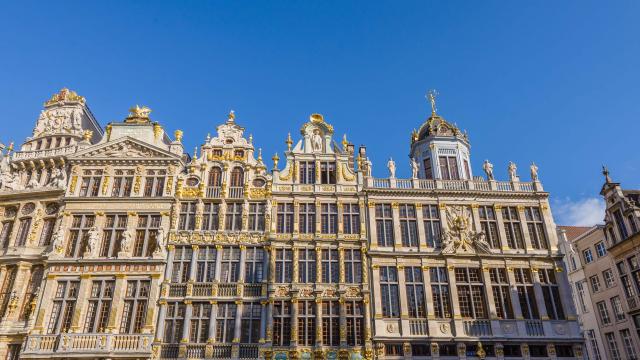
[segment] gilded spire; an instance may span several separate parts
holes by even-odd
[[[287,136],[287,138],[285,142],[287,144],[287,148],[289,152],[290,151],[292,147],[292,143],[293,143],[290,132],[289,132]]]

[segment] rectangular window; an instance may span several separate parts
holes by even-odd
[[[226,219],[225,228],[228,231],[238,231],[242,230],[242,223],[243,203],[227,203],[226,216],[225,214]]]
[[[186,305],[182,303],[178,302],[171,302],[167,304],[165,316],[164,331],[164,343],[175,344],[181,341],[183,330]]]
[[[31,223],[32,219],[30,217],[28,218],[24,218],[20,219],[18,231],[15,242],[15,246],[25,246],[31,227]]]
[[[327,249],[323,249],[321,254],[322,276],[322,283],[330,283],[337,284],[339,281],[339,259],[337,250]]]
[[[189,280],[190,276],[191,261],[193,252],[191,246],[177,246],[174,251],[173,264],[172,263],[171,282],[174,283],[185,283]]]
[[[380,266],[380,284],[382,299],[382,307],[383,317],[392,318],[397,318],[400,316],[398,283],[397,268],[394,266]]]
[[[298,249],[299,283],[315,283],[317,279],[316,276],[316,253],[314,249],[308,249],[302,248]]]
[[[21,348],[21,344],[8,344],[7,349],[8,347],[7,353],[6,360],[19,360],[20,356]]]
[[[111,195],[113,197],[130,197],[133,183],[134,170],[115,170],[113,178],[113,183]]]
[[[497,316],[500,319],[513,319],[514,315],[511,302],[510,289],[506,271],[504,268],[490,268],[490,278],[492,286],[492,289]]]
[[[593,256],[591,250],[592,249],[587,249],[583,251],[583,257],[585,261],[586,264],[593,262]]]
[[[547,313],[550,319],[557,320],[564,320],[565,316],[560,297],[559,288],[557,283],[554,269],[539,269],[538,274],[542,289],[543,296]]]
[[[110,314],[114,288],[115,284],[115,280],[94,280],[92,284],[90,296],[88,300],[88,308],[85,320],[84,333],[100,333],[105,332],[108,322]]]
[[[217,253],[217,249],[213,246],[203,246],[199,248],[197,255],[197,259],[196,282],[211,282],[215,280],[216,261]]]
[[[41,235],[39,241],[39,246],[50,246],[52,237],[54,231],[54,227],[56,222],[56,217],[49,217],[44,219],[43,219]],[[0,234],[0,245],[2,242],[2,237]]]
[[[497,222],[494,209],[492,206],[478,206],[480,221],[481,228],[485,235],[487,243],[493,248],[497,249],[501,248],[498,229]]]
[[[147,170],[147,174],[145,180],[144,197],[159,197],[163,196],[163,192],[165,183],[166,171],[164,170]]]
[[[89,232],[94,225],[95,219],[94,215],[74,215],[72,219],[65,257],[80,257],[84,252],[88,238]]]
[[[290,346],[291,330],[291,302],[285,301],[275,301],[273,305],[273,346]]]
[[[265,203],[249,203],[248,231],[255,231],[259,232],[264,231],[265,227]]]
[[[608,288],[610,288],[614,286],[615,285],[615,281],[613,273],[614,272],[610,269],[606,269],[608,270],[603,271],[603,277],[605,282],[605,286]]]
[[[346,283],[355,284],[362,282],[362,264],[361,251],[357,249],[345,249],[344,252],[345,257],[344,261],[345,265],[345,279]]]
[[[55,334],[68,332],[71,326],[71,323],[76,303],[80,281],[74,280],[62,280],[57,282],[57,285],[53,300],[53,304],[48,329],[48,334]]]
[[[599,242],[595,244],[595,246],[596,252],[598,257],[602,257],[606,255],[607,253],[606,247],[604,243],[605,242]]]
[[[0,233],[0,245],[4,250],[8,247],[13,227],[13,221],[4,221],[6,222],[2,222],[2,229]]]
[[[237,308],[236,304],[232,303],[219,303],[218,308],[216,322],[216,342],[223,343],[231,343],[234,338],[235,328],[235,319],[237,315]]]
[[[316,217],[316,207],[314,203],[299,203],[299,232],[303,234],[311,234],[315,233]]]
[[[301,184],[314,184],[316,177],[316,170],[314,161],[299,161],[299,178]]]
[[[434,309],[434,313],[435,317],[440,319],[445,318],[451,318],[451,311],[450,296],[448,276],[448,272],[446,267],[433,267],[429,268],[432,293],[432,298]]]
[[[210,231],[219,230],[219,222],[220,220],[219,216],[220,204],[207,202],[204,203],[204,207],[202,225],[202,230]]]
[[[408,310],[409,317],[416,318],[426,318],[426,308],[423,277],[422,274],[422,268],[419,266],[408,266],[404,268],[405,274],[405,283],[407,296]]]
[[[437,205],[428,205],[426,204],[422,206],[423,222],[425,233],[427,246],[433,248],[441,248],[441,240],[440,217],[438,207]]]
[[[275,274],[276,279],[275,280],[276,283],[290,283],[292,280],[292,250],[288,249],[276,249],[276,257],[275,261],[276,265]]]
[[[42,265],[35,265],[31,267],[31,272],[28,284],[27,285],[24,300],[22,303],[22,308],[19,316],[19,320],[24,321],[28,320],[32,314],[31,311],[36,309],[32,309],[32,302],[36,301],[41,284],[43,276],[44,268]]]
[[[136,239],[135,239],[133,256],[138,257],[150,257],[155,249],[157,241],[156,239],[161,223],[161,216],[153,214],[138,214],[138,225],[136,231]]]
[[[260,248],[254,247],[247,247],[245,251],[246,251],[245,262],[245,283],[258,283],[262,282],[263,278],[264,260],[264,250]]]
[[[532,277],[530,269],[522,268],[515,268],[514,273],[519,304],[521,308],[522,314],[525,319],[538,319],[540,318],[537,304],[534,290]]]
[[[519,216],[518,211],[515,207],[502,207],[502,213],[505,233],[508,246],[513,249],[524,249],[524,244]]]
[[[360,210],[358,204],[343,204],[343,229],[345,234],[360,234]]]
[[[81,197],[94,197],[98,196],[99,191],[101,183],[103,171],[101,170],[84,170],[83,173],[79,195]]]
[[[11,299],[14,285],[17,273],[17,268],[14,264],[7,267],[6,275],[5,273],[0,290],[0,317],[4,315],[7,309],[9,302]]]
[[[127,231],[127,224],[128,218],[127,214],[111,214],[106,216],[106,220],[103,231],[103,236],[100,251],[100,257],[116,257],[120,249],[120,244],[125,231]]]
[[[346,321],[347,343],[350,346],[359,346],[363,344],[364,315],[364,312],[362,303],[357,301],[346,301],[345,304]]]
[[[423,163],[424,165],[425,175],[425,179],[429,179],[429,180],[433,179],[433,174],[431,160],[430,158],[426,158]]]
[[[608,332],[610,333],[605,333],[605,337],[607,342],[608,349],[611,356],[611,360],[621,360],[620,353],[618,347],[618,345],[613,332]]]
[[[322,301],[322,319],[323,341],[323,345],[334,346],[338,346],[340,342],[340,338],[339,333],[340,328],[339,319],[340,319],[339,304],[337,301]]]
[[[590,281],[592,289],[592,290],[594,293],[600,291],[601,286],[600,283],[598,275],[594,275],[590,277]]]
[[[616,319],[616,321],[621,321],[625,319],[626,318],[622,305],[620,298],[616,296],[610,299],[610,300],[614,315]]]
[[[543,221],[540,209],[537,207],[525,207],[525,218],[527,222],[527,226],[530,236],[531,244],[534,249],[548,249],[548,245],[547,238],[545,231],[545,227]]]
[[[632,340],[630,331],[628,329],[624,329],[620,331],[620,336],[622,340],[626,355],[627,355],[627,359],[632,360],[637,360],[638,358],[636,350]]]
[[[296,305],[298,309],[298,346],[315,346],[315,333],[316,321],[315,302],[311,301],[299,301]]]
[[[120,330],[120,334],[138,334],[142,332],[142,330],[146,316],[149,298],[150,284],[150,280],[128,280],[124,300],[124,306]]]
[[[484,286],[481,280],[480,268],[455,268],[456,286],[458,293],[458,299],[461,315],[464,318],[483,319],[487,318],[484,294]]]
[[[192,305],[192,311],[190,323],[190,342],[195,343],[207,343],[209,336],[209,326],[211,317],[212,305],[207,302],[194,302]]]
[[[586,307],[585,296],[585,290],[584,286],[585,282],[583,279],[582,281],[578,281],[575,283],[576,291],[582,312],[582,313],[586,313],[588,312],[588,308]]]
[[[241,343],[258,343],[260,338],[261,317],[262,309],[260,303],[255,302],[251,303],[244,303],[242,308],[241,331]]]
[[[222,248],[220,283],[233,283],[238,281],[239,274],[240,258],[240,251],[239,247],[226,247],[226,246]]]
[[[277,203],[277,233],[284,234],[291,234],[293,231],[294,208],[292,203]]]
[[[390,204],[376,204],[375,207],[376,222],[377,238],[377,242],[378,246],[385,247],[392,247],[394,244],[394,233],[393,224],[392,209]]]
[[[616,210],[614,213],[614,219],[620,233],[622,240],[624,240],[628,237],[628,233],[627,228],[624,222],[624,220],[622,214],[620,210]]]
[[[196,206],[196,202],[183,202],[180,206],[180,212],[179,217],[178,230],[194,230],[195,228]]]
[[[337,234],[337,215],[338,217],[337,208],[337,204],[333,203],[322,203],[321,206],[321,232],[324,234]]]
[[[322,162],[320,163],[321,171],[321,184],[335,184],[336,182],[336,163],[334,162]]]
[[[450,156],[440,156],[439,161],[441,177],[444,180],[458,180],[460,179],[456,157]]]
[[[595,360],[601,360],[601,358],[600,349],[595,335],[595,331],[592,329],[588,330],[586,330],[587,340],[589,344],[590,352],[593,356]]]
[[[471,180],[471,176],[469,162],[467,159],[464,159],[463,162],[465,174],[467,179]]]
[[[417,221],[416,216],[416,210],[414,205],[406,204],[400,204],[399,217],[401,232],[401,237],[403,246],[408,247],[417,247],[418,245]]]

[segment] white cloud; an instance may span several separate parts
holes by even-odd
[[[561,225],[584,226],[592,226],[603,222],[605,211],[605,205],[603,199],[599,197],[592,197],[588,198],[584,198],[576,201],[567,198],[554,201],[553,210],[554,216],[557,224]]]

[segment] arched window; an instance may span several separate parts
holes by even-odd
[[[213,167],[210,171],[209,173],[208,186],[221,186],[222,178],[222,172],[221,168],[217,167]]]
[[[244,183],[243,178],[243,169],[240,167],[234,167],[231,173],[231,177],[230,186],[233,187],[242,187]]]

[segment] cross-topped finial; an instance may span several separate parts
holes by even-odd
[[[430,89],[425,96],[430,103],[431,104],[432,112],[432,116],[435,116],[437,111],[436,103],[436,99],[439,94],[436,89]]]

